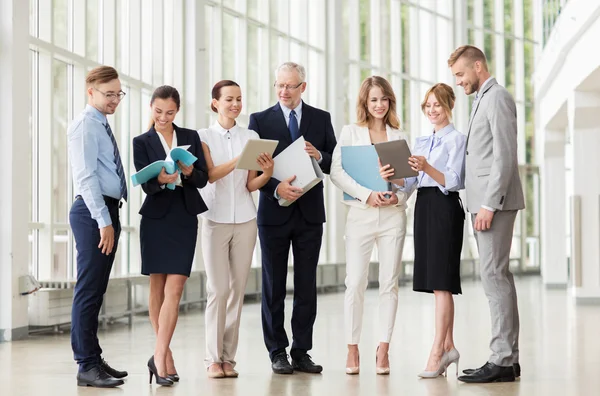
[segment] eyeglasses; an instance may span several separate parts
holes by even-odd
[[[117,93],[106,93],[101,91],[96,88],[92,88],[95,90],[100,93],[107,99],[110,101],[118,100],[120,101],[125,97],[126,93],[123,91],[122,90]]]
[[[274,84],[274,88],[275,86],[277,90],[285,90],[292,91],[297,89],[305,82],[301,82],[297,85],[293,86],[294,85],[282,84],[278,84],[276,81]]]

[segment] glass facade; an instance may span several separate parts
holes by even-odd
[[[74,278],[76,273],[74,245],[68,224],[68,212],[73,199],[70,172],[67,161],[66,131],[70,121],[82,110],[86,102],[84,79],[89,69],[102,63],[116,67],[127,95],[114,115],[109,119],[120,145],[126,174],[133,172],[131,139],[146,131],[149,118],[149,98],[154,88],[163,84],[173,85],[181,92],[183,103],[175,123],[194,129],[207,127],[215,118],[209,107],[211,86],[220,79],[233,79],[241,85],[245,104],[238,123],[247,126],[249,114],[270,107],[276,100],[273,85],[275,67],[283,61],[296,61],[306,66],[308,86],[303,98],[308,104],[327,110],[342,100],[342,124],[333,126],[338,132],[344,123],[354,123],[356,98],[362,79],[373,74],[384,76],[391,82],[397,97],[398,111],[404,131],[413,139],[429,132],[428,122],[421,112],[420,103],[426,90],[437,82],[455,83],[446,63],[449,54],[459,45],[469,43],[485,48],[493,75],[514,94],[518,106],[520,161],[529,204],[517,224],[513,255],[524,269],[538,267],[537,242],[539,238],[539,179],[534,161],[534,123],[532,78],[535,48],[540,44],[534,35],[532,0],[476,0],[454,1],[422,0],[332,0],[342,12],[332,14],[330,1],[314,0],[220,0],[216,1],[154,0],[30,0],[30,67],[32,78],[30,130],[32,171],[30,181],[30,256],[32,273],[40,280],[64,280]],[[140,273],[138,208],[143,200],[142,190],[131,187],[129,202],[120,210],[123,228],[113,277]],[[321,260],[322,265],[337,262],[340,256],[334,251],[343,245],[344,217],[330,215],[326,225]],[[457,89],[458,102],[454,117],[458,129],[465,133],[470,101]],[[332,45],[341,46],[342,59],[335,59],[341,78],[339,84],[329,84]],[[340,194],[327,180],[326,199],[328,213],[336,213],[339,204],[330,194]],[[412,210],[409,210],[409,227],[404,260],[412,260]],[[474,242],[471,236],[464,250],[466,257],[475,256]],[[331,25],[341,27],[341,34],[331,32]],[[257,251],[255,265],[260,263]]]

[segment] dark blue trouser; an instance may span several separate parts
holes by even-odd
[[[71,335],[71,342],[75,360],[79,365],[79,371],[88,371],[100,362],[102,350],[97,337],[98,323],[98,317],[103,300],[103,296],[106,291],[112,266],[114,261],[121,229],[119,220],[118,205],[114,204],[107,204],[115,233],[115,243],[112,253],[108,255],[103,254],[98,246],[100,242],[100,234],[97,222],[93,219],[83,200],[79,199],[74,202],[71,208],[69,218],[76,244],[77,256],[77,281],[75,286],[72,310]]]
[[[284,326],[284,302],[286,295],[286,284],[289,252],[291,243],[294,258],[294,286],[293,307],[291,325],[293,336],[293,341],[290,353],[292,358],[296,359],[312,348],[313,328],[317,312],[317,301],[316,276],[323,231],[323,223],[313,224],[306,222],[300,210],[296,207],[290,219],[284,224],[280,226],[267,226],[263,225],[258,227],[262,254],[262,321],[264,341],[272,360],[275,355],[284,351],[289,344],[288,338]]]

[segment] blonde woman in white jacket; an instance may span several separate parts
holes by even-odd
[[[344,192],[356,199],[342,202],[348,206],[345,234],[346,253],[345,336],[348,347],[346,374],[359,374],[359,352],[358,347],[361,332],[365,291],[368,283],[368,269],[373,248],[377,244],[379,256],[379,344],[376,351],[376,374],[390,374],[388,352],[397,310],[398,279],[400,274],[402,254],[406,229],[406,206],[407,194],[394,188],[387,192],[379,192],[373,191],[359,184],[342,169],[341,147],[367,145],[393,140],[406,139],[405,135],[399,131],[399,122],[396,112],[396,99],[392,88],[388,81],[381,77],[373,76],[364,80],[361,86],[357,103],[357,123],[343,127],[333,154],[330,177],[333,183]]]

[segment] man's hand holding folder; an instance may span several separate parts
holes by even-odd
[[[276,190],[276,194],[287,201],[292,202],[300,198],[303,192],[303,188],[292,186],[291,184],[297,177],[294,175],[283,181],[278,185]]]

